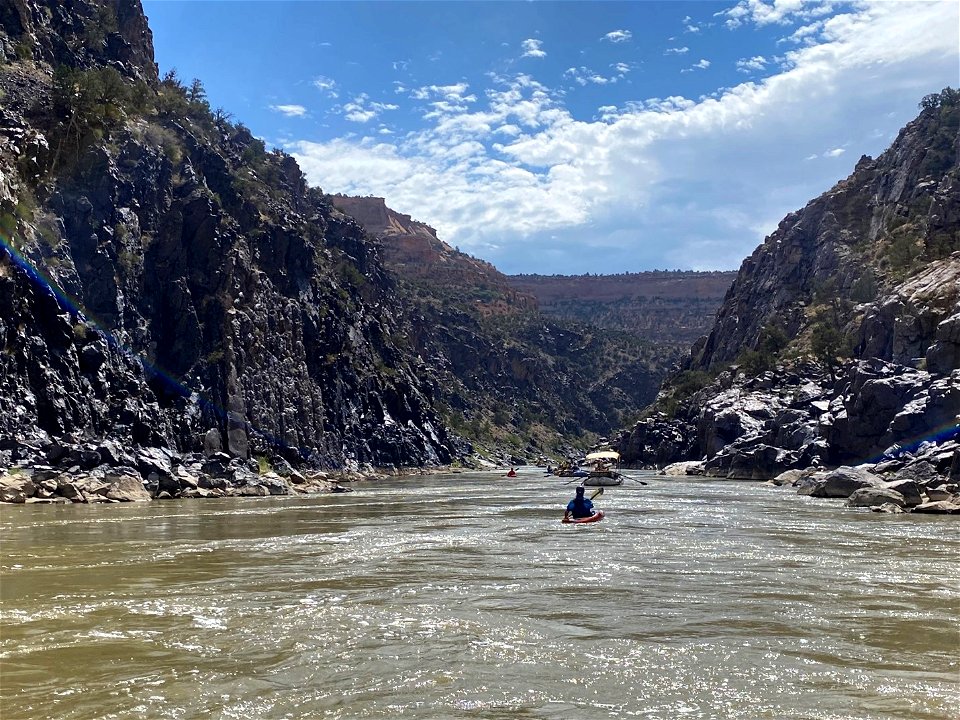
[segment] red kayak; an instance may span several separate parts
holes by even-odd
[[[600,510],[589,516],[580,518],[564,518],[561,522],[571,524],[590,523],[602,520],[604,516],[604,512]]]

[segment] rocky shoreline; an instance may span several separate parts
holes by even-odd
[[[111,440],[70,443],[41,436],[26,442],[0,438],[0,502],[22,504],[111,503],[175,499],[198,499],[232,497],[260,497],[349,492],[351,483],[399,474],[403,471],[345,468],[336,470],[296,469],[280,456],[245,459],[214,449],[201,453],[180,454],[165,448],[151,447],[125,448]]]
[[[938,374],[875,359],[868,361],[849,361],[832,374],[813,363],[784,364],[753,378],[735,370],[724,371],[703,388],[681,401],[673,417],[660,413],[641,420],[615,443],[625,463],[631,467],[664,468],[667,474],[690,474],[720,479],[765,481],[796,486],[799,492],[817,497],[850,498],[865,488],[899,493],[903,482],[913,483],[906,496],[886,498],[904,510],[944,502],[919,512],[960,512],[960,369]],[[883,494],[862,492],[850,501],[861,506],[881,507]],[[960,324],[960,316],[954,316],[940,325]]]
[[[797,494],[818,498],[846,499],[847,507],[867,508],[875,512],[960,515],[960,483],[940,473],[935,463],[938,457],[942,459],[955,457],[960,446],[953,442],[936,448],[936,452],[907,463],[893,461],[855,466],[842,466],[830,469],[812,468],[788,470],[767,481],[772,486],[796,488]],[[671,464],[659,471],[665,476],[707,476],[704,461],[685,461]]]
[[[17,504],[119,503],[159,500],[286,496],[351,492],[353,483],[399,476],[463,471],[449,467],[389,468],[350,467],[334,470],[296,468],[280,456],[243,459],[210,447],[203,453],[181,454],[166,448],[150,447],[125,448],[113,441],[66,442],[39,435],[27,441],[0,438],[0,503]],[[881,462],[831,468],[813,467],[786,470],[767,479],[759,477],[718,476],[709,461],[684,461],[671,463],[658,471],[664,477],[697,476],[718,480],[752,480],[778,487],[795,488],[798,494],[818,498],[846,499],[847,506],[887,513],[960,514],[960,442],[951,440],[940,444],[930,443],[914,452]]]

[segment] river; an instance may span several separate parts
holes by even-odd
[[[595,501],[609,515],[599,524],[572,526],[558,522],[573,486],[527,467],[512,481],[491,473],[464,473],[362,483],[351,493],[307,497],[171,501],[120,505],[0,507],[0,716],[5,720],[48,718],[658,718],[897,719],[960,718],[960,525],[951,516],[883,516],[760,484],[664,478],[637,472]]]

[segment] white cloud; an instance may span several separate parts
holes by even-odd
[[[702,59],[690,67],[685,69],[681,70],[681,72],[691,72],[698,69],[706,69],[710,67],[711,63],[710,60]]]
[[[664,55],[675,54],[684,54],[688,52],[689,48],[685,46],[679,47],[669,48],[665,51]]]
[[[615,30],[605,34],[602,39],[615,43],[620,43],[629,41],[632,37],[632,32],[628,30]]]
[[[537,39],[526,39],[521,44],[523,51],[522,57],[542,58],[547,56],[546,52],[542,50],[542,41]]]
[[[306,115],[307,111],[304,106],[295,104],[287,104],[285,105],[270,105],[269,108],[274,111],[282,114],[288,117],[302,117]]]
[[[804,21],[833,14],[836,3],[822,0],[774,0],[770,3],[763,0],[740,0],[735,7],[714,14],[725,19],[725,25],[731,30],[750,23],[760,26],[773,24],[782,25],[797,21]]]
[[[597,108],[598,119],[577,120],[564,105],[564,97],[526,75],[494,78],[495,86],[469,103],[466,85],[436,86],[421,99],[467,107],[455,113],[439,113],[424,130],[383,140],[344,137],[324,143],[301,141],[289,145],[311,181],[330,192],[384,195],[389,205],[437,227],[443,239],[493,262],[506,271],[574,272],[651,267],[736,267],[783,215],[802,206],[852,170],[853,158],[882,151],[893,133],[915,115],[920,97],[955,82],[958,59],[958,4],[950,2],[864,2],[821,20],[813,44],[798,46],[765,68],[769,76],[696,99],[673,96]],[[772,15],[745,4],[741,21],[778,26]],[[815,8],[804,4],[788,15],[796,19]],[[568,77],[592,77],[579,66]],[[818,157],[834,158],[835,162],[803,162]]]
[[[824,21],[817,21],[813,23],[799,27],[789,36],[778,41],[778,44],[789,43],[809,45],[815,44],[824,26]]]
[[[760,71],[764,69],[769,61],[764,56],[754,56],[751,58],[739,59],[736,64],[737,70],[740,72],[749,73],[753,71]]]
[[[612,67],[614,74],[606,76],[591,70],[585,67],[572,67],[564,71],[564,76],[571,79],[581,86],[585,86],[589,84],[604,85],[615,83],[624,78],[631,69],[630,65],[623,63],[615,63]]]
[[[425,100],[434,98],[438,98],[453,102],[461,101],[469,87],[468,83],[464,82],[448,85],[430,85],[417,88],[411,92],[411,97],[418,100]]]
[[[316,88],[330,95],[336,96],[337,82],[327,76],[320,75],[313,80],[312,83]]]
[[[377,118],[385,111],[398,110],[398,105],[376,102],[371,102],[368,96],[362,93],[354,98],[351,102],[345,103],[339,110],[348,121],[359,123],[366,123]]]
[[[429,101],[426,106],[428,110],[422,115],[426,119],[435,119],[466,112],[471,104],[475,103],[477,99],[475,94],[468,94],[469,84],[464,82],[448,85],[436,85],[422,86],[412,90],[408,93],[412,99],[422,101]]]

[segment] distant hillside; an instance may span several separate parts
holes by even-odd
[[[510,284],[515,290],[535,297],[542,312],[548,316],[575,320],[610,329],[627,331],[655,343],[671,346],[688,346],[711,329],[717,311],[736,275],[733,271],[721,272],[654,271],[611,275],[581,275],[575,276],[523,274],[508,277]]]
[[[530,295],[515,290],[506,277],[491,264],[458,251],[438,238],[436,232],[432,227],[387,207],[383,197],[354,197],[337,194],[331,197],[333,204],[359,222],[372,235],[383,240],[381,252],[384,261],[401,276],[411,281],[428,281],[432,287],[454,287],[460,300],[469,302],[483,315],[507,313],[510,307],[535,308],[536,300]]]
[[[528,454],[555,449],[558,429],[565,437],[605,434],[617,428],[618,418],[630,418],[652,400],[672,358],[632,335],[613,335],[595,326],[545,316],[538,311],[536,298],[516,287],[492,265],[460,252],[438,238],[433,228],[387,208],[383,198],[334,196],[331,203],[363,224],[369,233],[380,240],[379,256],[412,303],[412,347],[438,375],[443,415],[451,427],[477,444],[512,448]]]

